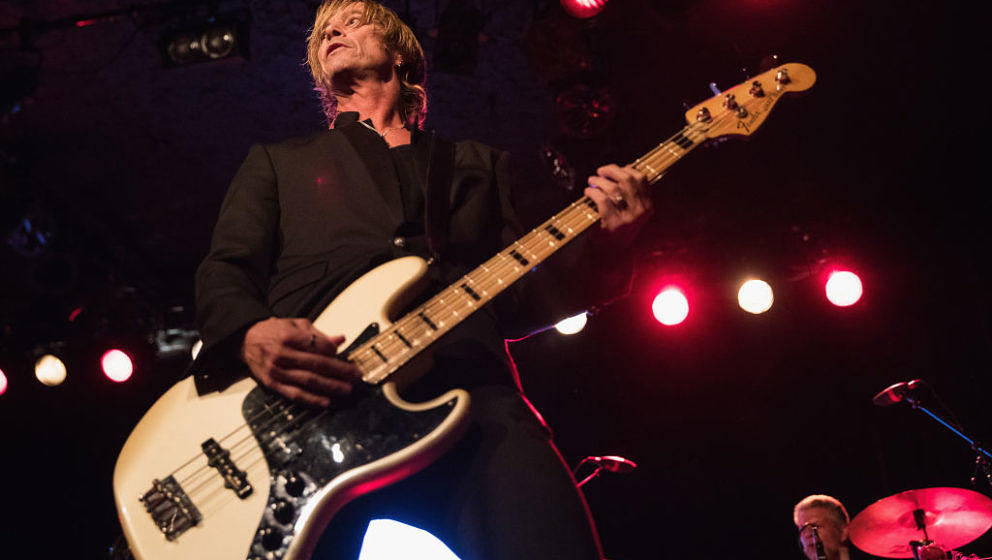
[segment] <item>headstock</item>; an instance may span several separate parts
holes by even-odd
[[[774,106],[783,94],[807,90],[815,83],[816,75],[812,68],[800,63],[786,63],[778,66],[731,88],[712,98],[689,109],[686,113],[686,119],[696,132],[708,138],[714,138],[732,134],[748,136],[761,126]]]

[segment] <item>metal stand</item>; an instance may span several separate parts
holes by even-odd
[[[936,414],[922,405],[919,400],[907,394],[904,398],[914,409],[921,411],[967,442],[976,454],[975,470],[970,483],[975,484],[980,472],[983,472],[990,485],[992,485],[992,454],[981,446],[978,442],[970,438]]]

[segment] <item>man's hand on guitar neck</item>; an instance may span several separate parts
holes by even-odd
[[[601,219],[601,233],[597,242],[622,249],[630,243],[653,212],[653,203],[647,192],[648,183],[645,175],[629,166],[623,167],[613,164],[597,168],[597,175],[589,177],[584,194],[595,202]]]
[[[337,358],[337,348],[344,340],[344,336],[329,338],[318,331],[308,319],[285,319],[273,317],[255,324],[246,332],[241,354],[242,359],[249,367],[254,377],[265,386],[293,400],[315,406],[327,407],[331,402],[331,397],[349,395],[353,383],[361,379],[361,373],[355,365]]]

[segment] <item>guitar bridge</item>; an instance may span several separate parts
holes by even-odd
[[[187,495],[172,475],[162,480],[153,480],[152,488],[143,495],[140,499],[156,525],[165,536],[167,540],[172,541],[191,527],[196,525],[202,520],[202,516]]]

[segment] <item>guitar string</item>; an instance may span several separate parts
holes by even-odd
[[[438,308],[453,316],[452,321],[459,321],[462,313],[469,314],[478,306],[476,302],[458,294],[458,290],[462,282],[456,282],[438,294],[435,299],[426,303],[423,309],[416,310],[410,314],[414,315],[421,310],[436,316]],[[537,261],[543,260],[572,238],[563,242],[556,239],[549,245],[554,249],[542,258],[536,253],[548,250],[538,233],[553,237],[551,233],[546,231],[541,226],[560,218],[569,211],[577,207],[581,209],[588,199],[584,198],[576,201],[573,205],[518,240],[509,248],[519,248],[524,253],[530,253],[532,258]],[[412,349],[398,339],[395,334],[408,324],[398,321],[389,330],[382,332],[382,338],[366,343],[369,348],[362,347],[358,349],[367,352],[373,345],[385,354],[407,354],[419,352],[419,349]],[[671,150],[672,141],[667,141],[658,146],[646,155],[636,161],[634,165],[643,164],[658,152]],[[514,275],[520,277],[522,268],[507,255],[505,249],[498,254],[501,263],[506,262],[514,269]],[[683,136],[689,135],[696,122],[680,131]],[[683,148],[683,153],[671,153],[677,160],[690,151]],[[444,300],[445,295],[456,301],[450,305],[446,304]],[[654,176],[650,179],[655,179],[661,174],[651,168]],[[471,281],[470,274],[461,279]]]
[[[292,414],[306,414],[307,408],[301,412],[292,410],[294,403],[290,403],[290,405],[275,413],[273,415],[263,428],[255,428],[259,431],[267,431],[268,425],[285,417],[288,422],[272,431],[272,437],[266,442],[261,442],[266,446],[279,437],[275,434],[285,431],[286,428],[293,424],[300,423],[305,424],[315,421],[316,417],[310,420],[302,419],[298,416],[293,418]],[[584,225],[587,227],[596,221],[596,218],[591,219],[589,224],[583,224],[582,222],[589,219],[587,216],[587,211],[583,211],[586,215],[576,214],[575,212],[569,213],[569,210],[581,209],[582,205],[588,200],[587,196],[574,203],[562,213],[547,222],[552,222],[554,218],[558,218],[559,223],[567,228],[568,231],[573,231],[575,225]],[[539,227],[534,229],[527,235],[510,245],[510,247],[521,250],[525,253],[530,253],[532,258],[539,261],[543,259],[537,255],[537,250],[540,250],[546,244],[541,241],[539,236],[533,234],[543,232],[543,228]],[[493,257],[498,259],[496,265],[489,271],[491,276],[500,277],[512,268],[514,275],[520,277],[527,273],[525,272],[521,273],[520,268],[515,262],[511,262],[509,257],[505,255],[505,249],[497,255],[503,258]],[[669,140],[660,144],[653,149],[646,155],[636,161],[634,165],[651,160],[651,158],[659,152],[666,151],[662,154],[666,157],[672,157],[672,164],[689,152],[683,149],[683,153],[672,152],[671,148],[672,140]],[[436,318],[439,314],[439,309],[449,313],[453,313],[456,317],[460,314],[459,311],[453,308],[453,304],[445,304],[443,297],[435,296],[436,299],[432,299],[425,304],[422,311],[426,311]],[[384,345],[393,342],[393,344],[401,344],[396,340],[395,333],[386,332],[382,334],[388,335],[392,334],[392,340],[387,335],[377,342]],[[446,292],[450,292],[449,297],[456,297],[457,293],[455,288],[449,288],[438,294],[441,296]],[[468,274],[461,278],[467,282],[472,282],[477,285],[481,283],[477,280],[470,278]],[[680,132],[683,136],[687,136],[691,131],[692,125],[683,128]],[[469,304],[468,308],[463,310],[466,314],[470,314],[478,305]],[[233,446],[231,446],[233,451],[241,443],[249,438],[254,434],[250,434]],[[555,240],[554,249],[564,244],[560,240]],[[566,243],[579,234],[575,234],[564,243]],[[399,330],[401,324],[397,324],[394,330]],[[227,440],[233,433],[221,439]],[[188,480],[192,478],[192,474],[185,483],[189,484]],[[555,251],[553,251],[543,257],[545,258]],[[680,133],[678,133],[671,138],[673,139]],[[578,224],[571,223],[577,220]],[[533,247],[536,243],[539,247]],[[318,417],[324,415],[321,412]],[[671,164],[667,164],[666,169]],[[660,173],[655,173],[655,175],[660,175]],[[370,347],[376,343],[371,343]],[[355,350],[361,350],[361,347]],[[544,232],[548,235],[551,233]],[[517,277],[512,280],[516,281]],[[484,292],[488,291],[483,288]],[[429,336],[426,338],[433,338]]]
[[[269,428],[273,422],[280,419],[279,415],[290,416],[294,403],[290,403],[290,406],[278,412],[262,427],[257,427],[255,432],[264,432],[269,431],[272,435],[268,441],[261,441],[262,445],[268,445],[277,438],[279,433],[285,431],[285,428],[301,420],[295,419],[290,420],[283,425],[270,431]],[[211,470],[206,467],[202,467],[181,481],[181,485],[190,485],[196,476],[203,473],[212,474]],[[254,434],[250,433],[230,447],[230,451],[233,453],[245,442],[250,440]],[[504,274],[509,268],[505,266],[501,266],[497,268],[495,266],[493,272],[497,274]],[[190,487],[190,493],[194,493],[200,488],[199,487]],[[309,423],[314,421],[318,418],[308,420],[304,420],[303,423]],[[243,456],[235,458],[235,462],[243,460]],[[436,308],[428,312],[436,314]],[[221,439],[228,439],[234,432],[233,433]],[[407,317],[415,315],[412,311]],[[196,459],[195,456],[188,464]],[[321,413],[318,417],[323,415],[326,411]],[[254,447],[249,447],[249,450],[254,449]],[[208,480],[212,478],[212,476],[208,476]],[[238,428],[243,429],[245,425]]]
[[[294,403],[290,403],[290,407],[286,407],[279,411],[262,427],[256,427],[256,432],[270,432],[272,436],[267,441],[263,440],[260,443],[267,446],[273,441],[290,425],[302,422],[297,418],[292,419],[281,426],[270,431],[269,428],[274,421],[278,421],[281,415],[287,417],[291,414]],[[208,474],[208,481],[213,478],[212,471],[206,467],[202,467],[182,480],[181,484],[190,487],[189,494],[197,493],[203,483],[198,486],[191,486],[193,480],[199,474],[205,473]],[[254,434],[249,433],[229,448],[232,453],[236,453],[243,443],[250,440]],[[510,267],[501,265],[492,269],[493,274],[505,274]],[[431,314],[438,315],[437,308],[433,309],[425,307]],[[243,461],[244,455],[240,457],[235,457],[234,462]],[[302,423],[309,423],[315,421],[316,417],[309,420],[303,420]],[[415,315],[415,312],[411,312],[407,317]],[[233,433],[221,439],[228,439]],[[249,451],[255,448],[251,445]],[[321,413],[318,417],[323,415],[326,411]]]
[[[426,311],[433,316],[439,315],[437,309],[452,316],[451,321],[459,321],[461,315],[470,313],[479,305],[467,297],[457,294],[460,283],[456,282],[437,295],[435,300],[429,302],[422,308],[410,314],[414,315],[420,311]],[[645,156],[637,160],[633,165],[644,165],[650,169],[652,181],[657,179],[674,161],[684,156],[695,144],[688,149],[681,147],[682,153],[674,152],[674,143],[670,140],[659,145]],[[539,226],[513,244],[510,248],[520,248],[522,253],[529,253],[534,260],[541,261],[555,251],[564,243],[555,239],[550,246],[554,249],[542,258],[537,253],[548,250],[538,234],[552,235]],[[385,354],[397,354],[399,358],[411,353],[416,353],[420,349],[412,349],[397,339],[394,331],[401,331],[407,325],[399,321],[388,330],[383,332],[384,336],[377,340],[366,343],[370,348],[374,346]],[[667,157],[675,156],[672,161],[665,165],[660,173],[647,163],[653,163],[662,168],[661,162],[651,159],[660,151]],[[514,270],[514,275],[519,277],[526,273],[521,274],[522,267],[508,257],[505,250],[499,253],[500,261],[509,263]],[[692,129],[703,127],[694,122],[680,132],[685,137],[699,135],[700,131]],[[572,207],[548,220],[544,225],[562,217],[576,207],[581,208],[587,198],[576,201]],[[455,301],[448,306],[443,299],[447,296]],[[368,352],[368,347],[358,349]],[[470,279],[468,274],[462,279]],[[678,133],[671,138],[678,137]]]
[[[558,218],[558,222],[566,227],[570,233],[576,229],[572,226],[588,226],[595,222],[597,218],[588,218],[588,211],[583,210],[584,215],[575,213],[576,208],[581,208],[588,200],[587,196],[576,202],[563,212],[547,222],[552,222],[554,218]],[[266,446],[278,437],[276,434],[285,431],[286,428],[293,424],[301,423],[305,424],[316,420],[316,418],[308,420],[293,416],[293,414],[304,414],[308,411],[305,408],[302,413],[298,411],[293,412],[293,402],[290,405],[275,413],[268,412],[274,416],[263,426],[255,429],[262,432],[267,431],[268,426],[282,417],[286,418],[288,422],[282,426],[272,431],[272,437],[266,442],[261,442]],[[538,256],[537,252],[546,244],[540,240],[540,236],[533,234],[542,232],[543,228],[539,227],[534,229],[527,235],[513,243],[509,248],[518,249],[523,253],[530,253],[531,258],[537,261],[541,261],[551,255],[554,251],[543,257]],[[455,315],[456,321],[461,312],[453,307],[458,303],[449,304],[445,304],[444,297],[445,292],[449,292],[448,297],[456,297],[457,293],[455,288],[448,288],[426,303],[421,311],[429,313],[436,319],[443,311]],[[506,249],[493,258],[498,260],[491,270],[487,270],[490,276],[500,277],[511,269],[513,270],[514,281],[526,274],[526,271],[522,272],[520,266],[515,262],[511,262],[510,258],[505,253]],[[645,156],[636,161],[634,165],[650,160],[652,155],[663,150],[671,151],[671,139],[657,146]],[[382,339],[377,342],[384,346],[391,342],[395,345],[402,344],[396,340],[395,333],[385,332],[383,334],[388,336],[378,337]],[[568,242],[579,234],[575,234],[563,243],[558,240],[551,245],[556,252],[558,247]],[[673,163],[689,152],[685,150],[681,153],[674,152],[670,154],[673,158]],[[470,314],[478,305],[469,304],[467,308],[462,309],[466,314]],[[468,282],[472,282],[478,285],[482,283],[469,277],[469,275],[465,275],[462,279]],[[684,128],[681,132],[684,136],[690,132],[691,126]],[[426,338],[433,338],[433,334],[432,330],[428,330]],[[241,440],[233,446],[231,446],[232,450],[240,446]],[[397,324],[393,331],[399,330],[402,324]],[[192,474],[184,483],[189,485],[189,480],[192,478]],[[250,434],[241,441],[247,440],[254,434]],[[227,440],[233,432],[221,439]],[[591,223],[586,224],[582,223],[587,220]],[[370,343],[369,348],[377,343],[372,343]],[[664,153],[665,157],[669,157],[668,153]],[[492,288],[498,288],[501,286],[495,286]],[[192,488],[190,492],[196,492]],[[546,236],[551,233],[545,232]],[[488,291],[483,288],[484,293]],[[201,471],[207,470],[204,467]],[[676,138],[677,134],[671,138]],[[411,313],[408,317],[415,314]],[[390,333],[394,336],[389,337]],[[361,350],[361,347],[355,350]],[[261,416],[263,413],[256,416]]]
[[[673,148],[678,145],[674,143],[674,139],[681,134],[684,137],[689,138],[691,133],[696,133],[700,136],[704,136],[705,130],[691,130],[694,128],[706,128],[705,124],[698,121],[690,124],[674,135],[666,141],[661,143],[633,163],[633,167],[643,166],[649,171],[648,180],[652,183],[659,179],[671,164],[680,159],[699,144],[694,143],[689,149],[679,146],[683,151],[680,153]],[[673,156],[672,162],[666,162],[660,160],[655,163],[662,167],[661,171],[655,170],[653,166],[646,163],[656,157],[659,152],[666,157]],[[519,247],[524,248],[523,244],[528,237],[533,241],[538,241],[538,237],[532,234],[536,233],[540,233],[540,226],[513,244]],[[713,120],[714,124],[719,121],[729,119],[734,115],[730,110],[724,111],[721,116]],[[238,430],[248,426],[243,424],[233,432],[222,438],[221,442],[232,436]],[[587,199],[581,199],[566,210],[571,210],[585,202]],[[497,255],[503,257],[498,264],[502,265],[503,262],[507,262],[508,257],[502,251]],[[467,275],[463,277],[466,283],[479,283]],[[556,219],[560,219],[565,212],[563,212],[558,215],[554,216],[545,223],[551,222]],[[452,296],[457,296],[456,288],[450,287],[445,291],[450,291]],[[467,313],[471,313],[477,306],[470,303]],[[377,342],[380,344],[384,344],[389,342],[388,337],[380,337],[384,339]],[[395,344],[395,331],[400,330],[397,328],[390,333],[388,332],[383,334],[392,334]],[[746,105],[757,101],[757,98],[753,98],[745,102]],[[285,408],[281,413],[285,413],[292,406],[292,402],[289,407]],[[514,268],[518,269],[511,261],[509,264]],[[512,281],[519,279],[524,274],[521,274]],[[456,309],[453,314],[458,315],[458,311]],[[532,254],[535,254],[533,249],[529,249]],[[370,347],[377,343],[375,343],[366,345]],[[363,350],[360,346],[356,351]],[[451,306],[446,306],[450,312]],[[557,245],[561,245],[561,243],[553,244],[553,246]],[[440,299],[440,303],[443,304],[443,299]],[[564,242],[566,243],[571,240],[571,238]],[[437,299],[432,302],[437,304]],[[367,354],[368,348],[364,348]],[[280,419],[276,415],[274,419]],[[291,419],[292,423],[297,420]],[[265,413],[259,413],[260,416]],[[520,272],[516,269],[515,272]],[[194,457],[191,461],[196,459]]]
[[[707,125],[696,122],[687,126],[667,140],[659,144],[642,157],[637,159],[632,165],[636,168],[639,166],[645,166],[651,174],[647,174],[649,182],[653,183],[664,174],[670,166],[682,158],[699,144],[689,135],[700,137],[705,137],[706,130],[697,130],[700,129],[705,129]],[[270,432],[274,435],[262,444],[268,445],[278,437],[276,434],[280,434],[294,424],[299,424],[303,425],[312,423],[327,413],[329,409],[325,409],[313,418],[301,420],[299,416],[292,415],[302,415],[314,409],[310,409],[303,406],[302,410],[291,411],[297,404],[297,403],[280,398],[281,404],[289,403],[288,405],[280,411],[274,414],[267,410],[256,415],[253,420],[267,413],[274,415],[262,427],[256,428],[260,431],[266,431],[270,424],[281,419],[286,418],[288,421]],[[526,271],[521,274],[519,265],[510,262],[511,258],[504,255],[505,249],[496,255],[502,257],[491,271],[487,270],[487,275],[498,277],[512,269],[517,276],[511,282],[496,286],[500,291],[528,273]],[[564,224],[563,220],[572,218],[578,221],[578,226],[584,225],[586,228],[592,225],[598,218],[592,219],[590,223],[583,224],[583,218],[586,220],[590,219],[586,215],[573,212],[568,216],[569,212],[579,208],[589,200],[588,197],[583,197],[568,207],[562,212],[548,220],[545,223],[549,223],[556,219],[560,221]],[[530,252],[532,256],[536,257],[535,249],[522,244],[525,243],[534,243],[540,241],[539,236],[534,234],[542,232],[544,224],[542,224],[523,237],[512,243],[510,247],[525,249]],[[681,153],[672,150],[674,139],[680,135],[693,141],[693,143],[688,149],[678,146],[682,149]],[[415,313],[410,313],[381,334],[393,334],[392,341],[395,344],[402,344],[395,340],[395,332],[399,328],[392,328],[398,326],[401,322],[412,323],[411,317]],[[445,304],[441,298],[434,297],[422,306],[426,311],[429,304],[434,304],[436,308],[438,305],[450,312],[453,304]],[[581,231],[563,242],[559,239],[553,250],[542,258],[536,258],[538,264],[555,252],[558,248],[579,235]],[[712,126],[716,124],[720,121],[729,120],[734,116],[732,111],[727,110],[719,117],[712,119]],[[209,473],[213,472],[208,465],[199,469],[184,480],[188,481],[201,472],[205,472]],[[237,431],[250,427],[247,423],[240,426],[230,433],[221,438],[221,441],[225,441],[234,435]],[[246,441],[248,441],[255,433],[251,433],[230,447],[232,451]],[[362,350],[368,351],[375,343],[370,341],[361,346],[356,349],[355,353]],[[469,277],[473,273],[469,273],[462,277],[459,281],[463,280],[467,283],[471,282],[477,284],[481,283],[479,281]],[[188,461],[182,466],[176,469],[173,474],[205,454],[201,453]],[[451,296],[457,296],[456,287],[450,286],[437,295],[443,294],[447,291],[451,291]],[[377,344],[384,344],[390,342],[390,338],[380,335],[372,340],[383,338]],[[466,315],[471,314],[479,305],[469,304]],[[654,162],[658,167],[662,167],[661,171],[655,170],[653,165],[645,165],[649,162]],[[743,103],[746,105],[756,101],[756,98]],[[574,228],[566,224],[566,228],[571,232]],[[671,162],[665,162],[664,158],[671,158]],[[541,249],[545,243],[539,242],[542,247],[537,247]],[[256,448],[250,447],[249,452]],[[243,461],[245,454],[239,460]],[[382,366],[377,366],[373,371]],[[264,451],[261,456],[264,458]],[[458,312],[453,312],[457,316]],[[442,335],[448,331],[446,329]],[[658,157],[660,153],[661,158]]]

